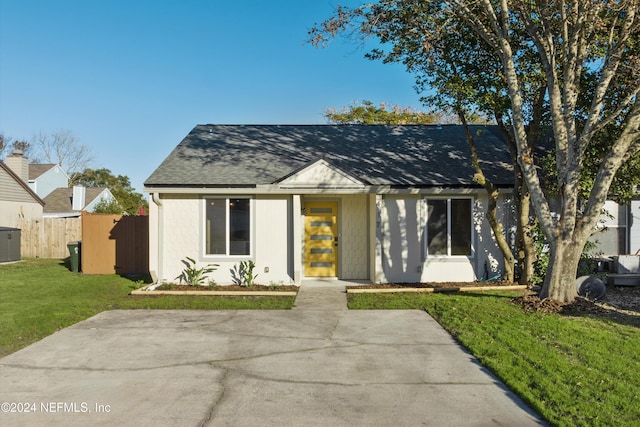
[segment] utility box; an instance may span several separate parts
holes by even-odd
[[[0,262],[6,262],[19,261],[21,258],[21,229],[4,227],[0,227]]]
[[[636,255],[620,255],[614,257],[615,265],[615,272],[619,274],[640,274],[640,256]]]

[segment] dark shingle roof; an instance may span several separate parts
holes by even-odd
[[[456,125],[252,125],[197,125],[169,155],[144,183],[148,187],[187,187],[248,186],[272,183],[321,158],[368,184],[404,187],[461,186],[474,186],[470,152],[463,127]],[[485,174],[494,184],[509,186],[514,182],[509,152],[496,127],[475,125],[472,129]]]
[[[73,192],[73,188],[57,188],[44,198],[45,205],[43,211],[45,213],[64,213],[73,212],[72,206]],[[98,188],[90,187],[86,188],[84,208],[100,195],[106,188]]]
[[[57,165],[53,164],[29,164],[29,178],[30,180],[34,180],[36,179],[49,170],[55,167]]]

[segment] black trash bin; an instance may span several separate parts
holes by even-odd
[[[79,240],[74,242],[69,242],[67,245],[70,255],[70,268],[72,272],[79,272],[80,260],[80,244]]]

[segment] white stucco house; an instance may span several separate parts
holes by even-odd
[[[218,269],[209,276],[221,284],[231,283],[231,269],[242,260],[254,260],[259,283],[298,283],[305,278],[337,278],[345,280],[368,280],[375,283],[404,282],[470,281],[494,274],[501,269],[502,259],[485,216],[487,201],[484,189],[475,183],[464,128],[454,125],[197,125],[145,181],[145,192],[150,193],[150,270],[158,281],[174,281],[184,268],[181,260],[191,256],[199,265],[219,264]],[[506,209],[514,180],[510,156],[498,130],[492,126],[472,126],[486,176],[503,189],[498,213],[509,227],[510,209]]]

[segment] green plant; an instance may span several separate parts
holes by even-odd
[[[282,281],[277,282],[271,281],[270,281],[268,286],[270,290],[277,290],[280,286],[284,286],[284,282]]]
[[[180,282],[184,282],[189,285],[194,286],[199,286],[205,281],[206,275],[216,270],[219,264],[209,264],[201,268],[197,268],[196,261],[189,257],[184,257],[187,259],[180,261],[185,265],[185,269],[174,279],[180,279]]]
[[[249,287],[253,286],[258,275],[254,274],[255,264],[251,259],[246,261],[242,261],[238,264],[234,265],[234,267],[231,271],[232,276],[232,280],[237,284],[241,286]]]

